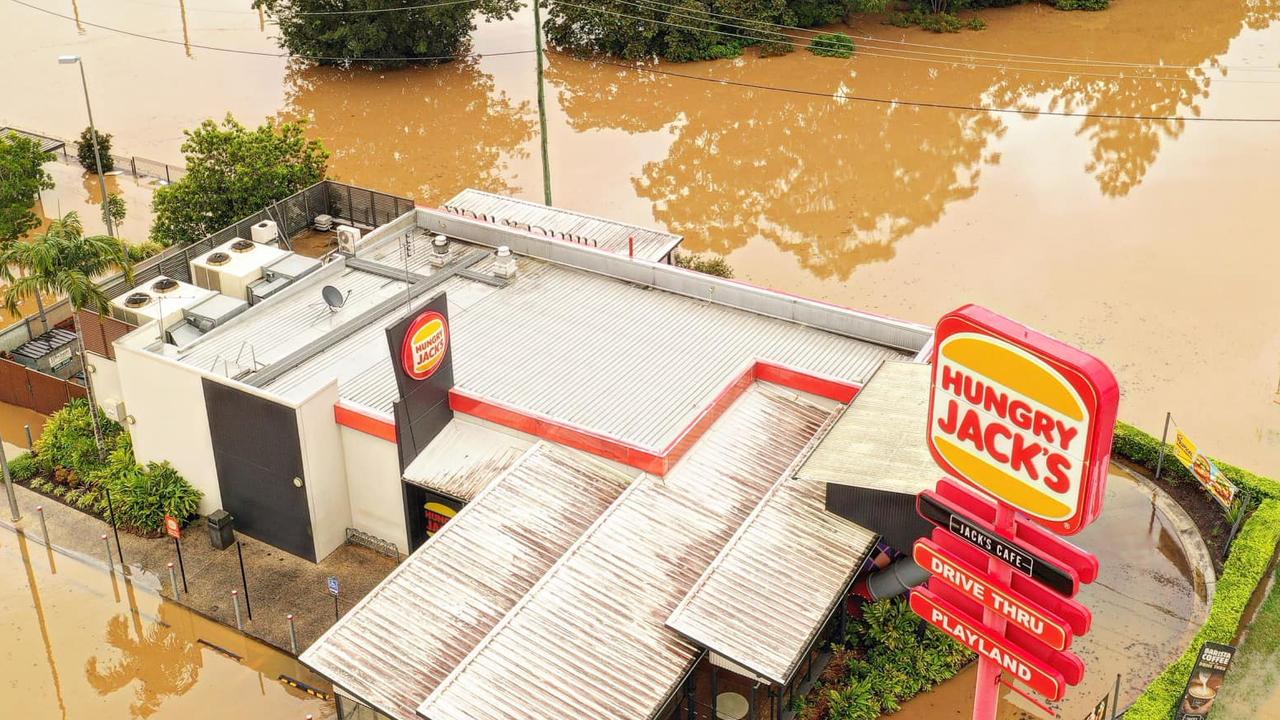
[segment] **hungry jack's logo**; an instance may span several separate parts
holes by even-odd
[[[1114,378],[1100,362],[1086,354],[976,306],[968,306],[944,317],[936,331],[928,435],[930,449],[942,469],[1028,514],[1057,532],[1071,534],[1089,523],[1100,510],[1118,396]]]
[[[440,368],[447,353],[450,339],[448,323],[440,313],[435,311],[427,311],[418,316],[406,330],[401,353],[401,366],[407,376],[419,381],[426,380]]]

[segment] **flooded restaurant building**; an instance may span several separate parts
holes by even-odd
[[[882,540],[905,548],[918,532],[909,498],[937,475],[923,442],[931,329],[694,272],[668,264],[680,237],[468,190],[438,210],[419,207],[339,242],[338,251],[279,291],[179,344],[153,321],[113,341],[114,359],[93,356],[100,399],[128,424],[139,461],[168,460],[205,494],[201,512],[227,509],[239,531],[316,562],[355,534],[394,546],[408,558],[299,657],[336,686],[341,717],[449,720],[562,717],[779,719],[821,671],[828,639],[843,636],[851,590]]]

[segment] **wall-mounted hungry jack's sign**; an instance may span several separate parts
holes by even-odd
[[[387,338],[400,396],[394,407],[398,445],[402,471],[452,419],[448,394],[454,383],[452,361],[453,345],[446,293],[442,292],[387,329]]]
[[[937,324],[927,440],[933,457],[942,469],[1022,512],[1059,534],[1074,534],[1095,519],[1101,510],[1119,392],[1113,374],[1096,358],[978,306],[968,305],[944,316]]]

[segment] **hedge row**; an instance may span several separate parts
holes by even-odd
[[[1280,483],[1215,459],[1215,463],[1232,482],[1263,501],[1240,529],[1218,582],[1209,617],[1181,656],[1154,680],[1124,715],[1125,720],[1167,720],[1181,695],[1200,649],[1205,642],[1231,644],[1235,639],[1245,609],[1257,587],[1266,574],[1280,539]],[[1154,472],[1160,452],[1160,440],[1128,424],[1117,423],[1113,446],[1113,455],[1127,460]],[[1175,481],[1195,482],[1194,475],[1173,457],[1167,445],[1161,475]]]
[[[1113,455],[1123,458],[1154,472],[1159,458],[1161,444],[1160,440],[1135,427],[1122,422],[1117,422],[1113,443]],[[1239,487],[1249,490],[1257,498],[1271,498],[1280,499],[1280,482],[1260,476],[1231,464],[1211,458],[1224,475]],[[1197,482],[1195,476],[1173,456],[1171,446],[1167,445],[1161,472],[1162,477],[1174,481]]]
[[[1209,617],[1182,656],[1151,683],[1124,716],[1125,720],[1168,720],[1183,691],[1199,650],[1205,642],[1232,644],[1236,636],[1244,611],[1256,588],[1266,573],[1280,538],[1280,500],[1266,499],[1245,524],[1237,537],[1218,583]]]

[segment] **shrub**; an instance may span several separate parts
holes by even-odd
[[[714,255],[702,256],[701,254],[676,252],[673,258],[675,266],[725,278],[732,278],[734,273],[732,268],[722,256]]]
[[[92,134],[92,128],[86,127],[80,135],[77,152],[77,156],[81,165],[91,172],[97,172]],[[112,135],[99,132],[97,136],[99,156],[103,173],[114,171],[114,162],[111,156]]]
[[[1280,537],[1280,500],[1267,498],[1244,525],[1236,539],[1218,582],[1209,617],[1180,658],[1168,667],[1150,684],[1125,714],[1125,720],[1166,720],[1182,694],[1189,674],[1201,647],[1206,642],[1232,644],[1237,633],[1244,611],[1256,589],[1265,576]]]
[[[848,58],[854,54],[855,44],[851,37],[843,33],[828,33],[815,36],[808,49],[815,55],[827,57]]]
[[[183,521],[195,513],[203,493],[192,487],[170,464],[151,462],[145,468],[136,465],[122,472],[105,473],[102,477],[102,483],[111,492],[117,518],[121,524],[149,533],[159,530],[163,523],[165,515],[173,515]]]
[[[884,22],[902,28],[917,26],[928,31],[938,33],[957,33],[966,26],[965,22],[953,14],[944,12],[933,13],[917,8],[905,13],[893,13]]]
[[[11,476],[15,482],[21,483],[30,481],[38,475],[40,471],[36,457],[31,453],[26,453],[9,461],[9,467]]]
[[[148,241],[142,243],[126,245],[126,247],[130,260],[136,263],[162,252],[166,249],[164,245],[153,241]]]
[[[74,472],[77,477],[86,477],[102,465],[94,439],[88,402],[82,399],[76,399],[50,416],[39,439],[35,444],[36,461],[41,472],[51,476],[60,468],[64,470],[61,481],[65,482],[70,472]],[[104,416],[99,410],[98,416],[106,448],[109,452],[122,432],[120,426]]]
[[[1109,8],[1109,0],[1053,0],[1052,4],[1057,9],[1067,11],[1073,11],[1077,10],[1088,11],[1097,11]]]

